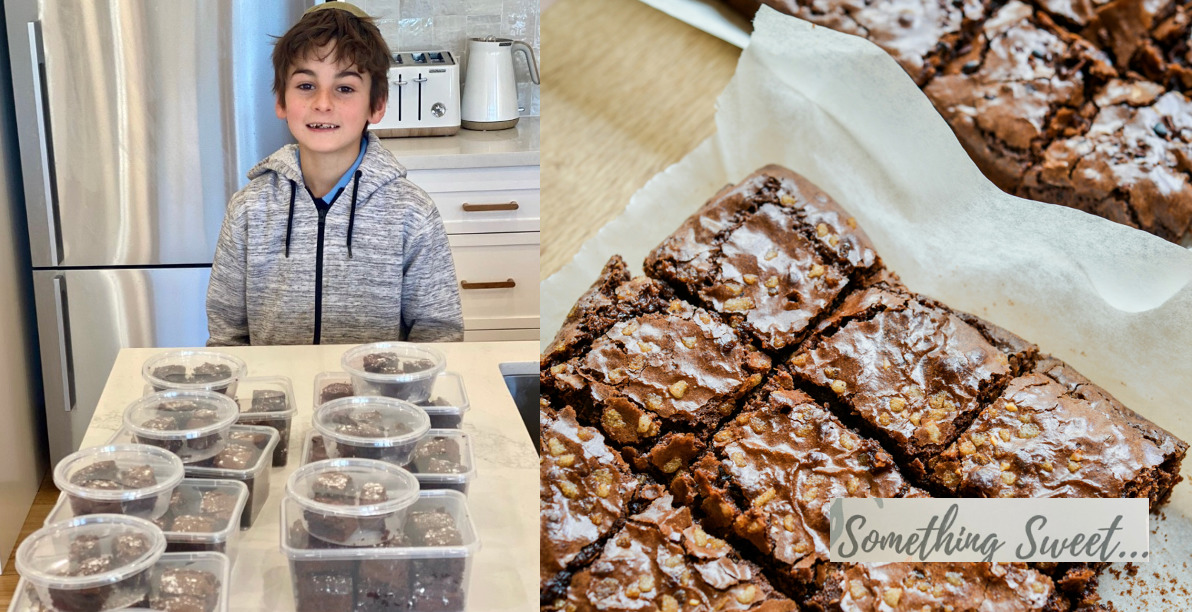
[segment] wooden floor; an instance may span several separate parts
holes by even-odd
[[[54,485],[51,472],[47,472],[30,510],[21,529],[17,544],[24,540],[28,535],[40,528],[58,500],[59,491]],[[8,608],[19,579],[15,566],[15,559],[16,545],[12,553],[4,565],[4,570],[0,577],[0,611]]]

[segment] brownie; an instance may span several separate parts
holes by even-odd
[[[211,612],[214,608],[208,607],[205,601],[196,597],[186,596],[166,596],[164,597],[156,597],[150,600],[153,609],[162,612]]]
[[[1113,80],[1093,99],[1098,109],[1087,132],[1054,141],[1047,147],[1038,163],[1029,169],[1018,192],[1021,196],[1069,206],[1147,231],[1174,242],[1192,244],[1192,189],[1188,174],[1192,167],[1188,152],[1192,139],[1192,102],[1182,93],[1175,91],[1164,92],[1160,85],[1144,81]]]
[[[116,491],[121,490],[142,489],[154,486],[157,481],[152,467],[148,465],[136,465],[120,470],[114,460],[106,460],[96,462],[77,471],[69,478],[72,484],[89,489]],[[77,516],[102,513],[124,514],[140,516],[147,516],[153,512],[158,496],[131,500],[95,500],[67,494],[73,513]]]
[[[204,610],[208,612],[215,609],[219,600],[219,591],[221,584],[217,577],[212,573],[200,570],[175,568],[163,570],[157,578],[157,592],[160,597],[188,597],[202,602]]]
[[[605,334],[615,323],[633,318],[643,314],[664,311],[673,297],[673,292],[667,285],[645,278],[632,278],[624,261],[618,254],[609,259],[595,281],[570,311],[553,340],[541,357],[540,364],[543,370],[551,366],[580,356],[591,343]]]
[[[834,497],[874,497],[889,498],[927,495],[907,482],[892,458],[880,445],[851,431],[832,414],[806,394],[795,389],[792,377],[779,369],[736,418],[715,434],[713,452],[696,464],[693,476],[705,524],[717,534],[731,534],[751,544],[774,573],[776,584],[787,592],[804,598],[815,590],[824,572],[829,571],[829,509]]]
[[[1185,2],[1172,0],[1094,0],[1095,10],[1090,18],[1079,24],[1088,24],[1080,33],[1113,57],[1118,68],[1124,71],[1146,62],[1140,56],[1146,48],[1156,46],[1156,38],[1161,38],[1167,34],[1156,30],[1161,30],[1164,23],[1174,17],[1178,6],[1186,6]],[[1052,4],[1059,0],[1043,0],[1039,3],[1050,10]]]
[[[327,514],[306,509],[303,514],[307,524],[307,528],[312,535],[332,543],[344,543],[354,545],[370,545],[384,541],[387,536],[387,517],[375,517],[359,518]],[[316,502],[335,505],[372,505],[387,501],[388,495],[383,485],[375,482],[356,483],[350,475],[339,472],[327,472],[318,476],[312,486],[311,497]]]
[[[298,590],[295,596],[296,608],[297,612],[352,612],[354,603],[355,593],[354,584],[351,574],[343,573],[315,573],[304,576],[302,580],[294,580]]]
[[[970,563],[942,562],[934,563],[883,563],[838,564],[824,582],[822,590],[805,604],[805,609],[818,611],[857,610],[992,610],[1012,612],[1067,610],[1067,603],[1059,595],[1051,579],[1021,563]]]
[[[105,460],[95,462],[77,471],[70,477],[70,483],[81,486],[88,486],[91,481],[117,481],[119,477],[119,470],[115,460]]]
[[[954,50],[970,38],[977,23],[986,20],[989,3],[979,0],[763,0],[762,4],[820,26],[866,38],[890,54],[919,86],[926,84],[943,63],[950,59]],[[757,2],[731,2],[746,11]]]
[[[1192,31],[1192,7],[1180,5],[1171,15],[1160,21],[1149,30],[1149,35],[1137,41],[1137,46],[1131,58],[1130,67],[1149,80],[1162,85],[1169,89],[1187,93],[1192,91]]]
[[[609,439],[621,445],[641,445],[644,450],[656,444],[665,427],[666,431],[696,433],[704,439],[718,422],[735,411],[738,399],[759,383],[770,366],[770,358],[755,349],[715,314],[675,298],[661,311],[633,313],[634,295],[641,295],[648,311],[658,306],[656,297],[664,292],[662,283],[651,279],[632,280],[611,290],[620,302],[614,312],[619,320],[603,319],[597,327],[605,329],[599,337],[555,338],[559,341],[587,345],[572,358],[548,367],[540,373],[544,389],[576,408],[585,424],[597,424]],[[587,319],[591,313],[575,312],[569,319]]]
[[[755,564],[744,560],[729,543],[707,534],[692,517],[690,507],[672,507],[672,497],[662,494],[642,512],[630,517],[622,528],[607,541],[598,559],[574,576],[564,598],[552,603],[555,610],[673,610],[686,609],[778,612],[798,610],[796,605],[773,589]]]
[[[968,314],[958,313],[930,299],[886,283],[879,283],[850,295],[840,307],[788,362],[796,382],[811,386],[816,396],[837,406],[842,416],[861,422],[865,435],[874,437],[899,460],[905,474],[915,479],[923,475],[926,463],[960,435],[977,416],[984,404],[996,397],[1011,377],[1031,365],[1037,348],[1009,332]]]
[[[130,563],[148,553],[150,546],[149,538],[141,534],[130,533],[117,536],[114,540],[113,545],[113,556],[115,564],[125,564]]]
[[[406,559],[362,559],[357,567],[355,579],[355,612],[367,612],[405,609],[413,594],[412,590],[413,586],[410,574],[411,561]],[[395,533],[384,545],[389,547],[410,546],[409,541],[401,532]],[[456,609],[462,609],[462,605]]]
[[[199,507],[199,511],[203,514],[213,518],[223,520],[225,523],[230,520],[235,511],[238,499],[235,494],[212,490],[204,492],[201,497]]]
[[[249,420],[245,419],[240,422],[257,426],[267,426],[277,431],[279,435],[278,441],[273,451],[272,466],[277,467],[285,466],[288,460],[288,450],[291,425],[291,417],[274,419],[266,418],[262,419],[256,418]],[[229,441],[237,441],[246,442],[260,449],[264,449],[268,442],[269,436],[263,433],[236,431],[228,435]]]
[[[1153,511],[1168,500],[1173,486],[1180,480],[1179,467],[1188,445],[1129,409],[1067,365],[1050,357],[1039,362],[1034,372],[1014,379],[999,398],[985,409],[971,426],[931,464],[933,480],[961,497],[1149,497]]]
[[[323,387],[320,393],[320,404],[344,397],[350,397],[354,395],[354,391],[350,383],[340,383],[331,383]]]
[[[147,571],[115,583],[80,589],[47,589],[52,607],[63,612],[98,612],[102,610],[127,607],[143,601],[148,591]],[[126,563],[129,554],[137,553],[132,558],[141,556],[147,549],[147,541],[138,554],[133,540],[144,537],[132,534],[119,549],[119,542],[113,542],[114,553],[123,555],[119,561],[112,554],[103,554],[99,538],[92,536],[80,536],[71,541],[66,569],[62,574],[73,577],[94,575],[110,571],[116,565]]]
[[[685,297],[700,306],[718,313],[734,327],[756,339],[767,352],[796,346],[808,328],[830,308],[841,293],[881,265],[869,241],[853,219],[826,194],[801,176],[778,166],[766,166],[734,187],[726,187],[697,211],[647,257],[644,267],[648,275],[680,288]]]
[[[217,523],[217,519],[213,517],[190,515],[180,515],[173,518],[171,532],[197,533],[212,533],[223,528]],[[226,520],[222,522],[226,525]]]
[[[243,419],[244,422],[250,422],[255,425],[268,426],[279,432],[279,440],[277,445],[274,449],[272,466],[277,467],[285,466],[288,460],[288,451],[291,421],[291,417],[271,419],[253,416],[251,420]],[[289,407],[285,392],[281,391],[265,389],[254,389],[248,410],[243,412],[254,414],[286,411]],[[258,445],[263,448],[268,439]],[[262,437],[261,434],[247,434]]]
[[[1056,26],[1046,15],[1021,2],[1013,1],[1000,8],[984,26],[967,51],[948,64],[924,90],[982,172],[1002,190],[1014,194],[1025,172],[1034,164],[1043,149],[1066,130],[1083,130],[1091,117],[1086,91],[1109,80],[1115,73],[1108,57],[1083,39]]]
[[[432,360],[420,358],[401,358],[392,352],[366,354],[363,358],[363,368],[365,372],[376,374],[384,374],[388,375],[420,372],[432,369],[435,365]]]
[[[171,383],[184,384],[189,382],[186,367],[183,365],[167,365],[154,368],[153,373],[153,377]],[[163,389],[156,389],[159,391]]]
[[[540,590],[544,604],[560,597],[570,574],[568,570],[587,563],[599,552],[603,540],[617,527],[627,514],[629,504],[641,486],[620,456],[605,445],[604,438],[595,428],[580,426],[571,407],[564,407],[555,415],[549,415],[541,422],[540,493]]]
[[[228,365],[224,364],[203,363],[193,368],[188,382],[193,383],[210,383],[230,378],[232,375],[232,370]]]
[[[255,465],[260,455],[260,449],[250,445],[238,443],[228,443],[213,459],[212,467],[234,470],[246,470]]]
[[[414,473],[436,472],[443,473],[457,473],[462,472],[460,446],[455,438],[443,436],[432,436],[421,439],[413,454],[412,464]],[[457,467],[444,471],[431,469],[432,460],[437,460],[449,464],[453,464]]]

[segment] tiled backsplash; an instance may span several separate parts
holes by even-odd
[[[451,51],[460,63],[460,79],[465,80],[467,61],[465,54],[469,38],[489,35],[523,41],[533,48],[537,57],[540,49],[539,32],[539,0],[354,0],[354,3],[373,17],[392,52],[422,50],[443,49]],[[517,83],[519,103],[523,115],[540,115],[539,86],[532,83],[524,55],[516,52],[513,56]]]

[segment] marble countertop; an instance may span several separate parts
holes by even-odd
[[[536,116],[521,117],[514,128],[495,131],[476,131],[461,129],[456,135],[450,136],[406,138],[382,138],[381,143],[409,170],[469,168],[515,166],[536,166],[540,164],[540,118]]]
[[[537,608],[538,520],[538,457],[498,368],[500,363],[538,361],[536,341],[435,344],[446,355],[447,369],[462,374],[471,407],[465,414],[462,429],[471,435],[478,472],[468,491],[469,513],[481,539],[481,548],[473,560],[467,609],[497,612],[530,610]],[[285,467],[271,468],[269,496],[252,528],[241,532],[240,549],[232,569],[231,611],[295,610],[289,566],[279,547],[279,514],[286,479],[299,465],[302,442],[311,426],[314,376],[321,371],[340,371],[340,356],[349,346],[231,347],[219,349],[246,360],[249,376],[288,376],[293,384],[298,411],[292,422],[289,461]],[[118,355],[81,447],[103,445],[120,427],[125,406],[143,394],[142,363],[164,349],[123,349]]]

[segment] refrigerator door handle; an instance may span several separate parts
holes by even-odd
[[[70,338],[70,328],[67,321],[68,307],[65,278],[61,275],[56,275],[53,279],[53,290],[58,339],[59,358],[61,365],[62,384],[64,405],[67,412],[71,411],[75,404],[73,354]]]
[[[39,21],[27,22],[33,83],[34,108],[36,115],[36,127],[38,135],[38,160],[41,172],[40,185],[45,204],[46,218],[49,242],[50,266],[61,266],[61,241],[57,231],[59,214],[55,182],[53,175],[53,154],[49,116],[47,109],[47,93],[43,76],[44,66],[44,58],[41,25]]]

